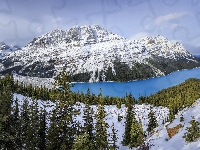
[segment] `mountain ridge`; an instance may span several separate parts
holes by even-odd
[[[198,62],[193,55],[188,52],[179,42],[172,42],[162,36],[159,35],[155,37],[146,37],[140,40],[135,40],[131,41],[125,38],[106,30],[97,25],[92,25],[90,26],[76,26],[65,31],[56,29],[34,39],[19,51],[15,51],[2,59],[2,66],[4,66],[4,70],[9,67],[5,67],[5,62],[9,61],[11,65],[7,65],[11,68],[18,68],[18,73],[23,75],[43,77],[55,77],[64,67],[73,81],[85,81],[89,82],[108,81],[125,81],[139,79],[143,79],[167,74],[176,70],[185,69],[200,66]],[[127,77],[121,75],[125,73]],[[171,66],[175,63],[175,67]],[[163,69],[162,65],[166,66]],[[123,80],[119,77],[122,76]],[[179,62],[182,62],[182,66]]]

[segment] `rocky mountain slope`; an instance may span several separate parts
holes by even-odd
[[[20,50],[4,56],[1,61],[1,74],[15,70],[18,74],[31,76],[46,77],[51,77],[56,76],[64,67],[70,76],[70,80],[75,81],[88,81],[92,82],[105,81],[126,81],[138,79],[144,79],[156,76],[164,75],[176,70],[191,68],[196,67],[200,65],[196,58],[191,55],[181,44],[175,41],[170,41],[162,36],[150,37],[146,37],[140,40],[131,41],[125,38],[106,30],[97,25],[90,26],[77,26],[65,31],[59,30],[55,30],[33,39],[32,41]]]

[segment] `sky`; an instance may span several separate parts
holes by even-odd
[[[154,36],[161,35],[171,40],[175,40],[183,44],[187,50],[193,54],[200,54],[200,0],[123,0],[0,0],[0,42],[4,42],[9,45],[14,45],[25,46],[34,38],[56,29],[67,30],[75,26],[91,25],[96,24],[112,32],[131,40],[136,39],[140,39],[146,36]]]

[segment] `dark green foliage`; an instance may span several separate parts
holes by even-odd
[[[158,126],[158,125],[154,112],[153,113],[152,109],[151,107],[149,114],[148,115],[149,120],[148,124],[149,122],[147,129],[147,130],[150,134],[151,131],[154,131],[152,130]]]
[[[184,137],[187,142],[192,142],[198,139],[199,137],[200,139],[200,122],[196,121],[194,118],[194,116],[193,116],[191,121],[189,122],[191,126],[186,128],[187,132],[184,134],[183,139]]]
[[[111,139],[110,143],[111,141],[109,149],[114,150],[119,149],[118,145],[117,144],[117,139],[118,141],[117,132],[119,131],[114,128],[114,122],[111,127],[112,128]]]
[[[149,63],[151,64],[160,70],[166,74],[164,75],[166,75],[177,70],[187,69],[196,68],[194,67],[199,67],[200,65],[200,61],[197,60],[197,62],[191,61],[185,58],[180,58],[179,60],[167,59],[163,59],[163,57],[155,56],[155,54],[152,58],[148,59]]]
[[[130,148],[137,147],[141,145],[144,141],[145,137],[145,132],[143,130],[141,122],[138,122],[135,117],[135,116],[134,114],[132,121],[130,135],[130,141],[128,145]]]
[[[31,65],[27,66],[24,70],[23,68],[19,73],[21,75],[36,77],[44,78],[48,78],[52,77],[55,71],[54,62],[55,61],[51,60],[45,64],[44,62],[35,62]]]
[[[133,108],[133,107],[131,104],[127,109],[126,118],[125,127],[125,131],[123,139],[122,144],[126,146],[129,145],[131,138],[131,133],[130,135],[131,129],[131,127],[134,115]]]
[[[128,107],[132,107],[136,102],[135,98],[132,96],[132,94],[127,95],[126,93],[126,97],[125,106]]]
[[[103,105],[98,105],[97,112],[97,114],[95,116],[96,120],[95,129],[96,132],[95,133],[96,147],[99,149],[108,149],[109,145],[108,147],[108,136],[107,131],[108,125],[105,121],[104,118],[105,120],[105,114],[106,116],[105,112],[104,107]]]
[[[77,116],[75,115],[78,113],[73,106],[75,103],[74,99],[73,101],[72,93],[70,89],[70,86],[68,82],[67,77],[68,77],[65,71],[63,70],[60,74],[55,82],[56,84],[63,87],[63,90],[58,93],[57,95],[58,103],[56,103],[56,107],[52,116],[51,121],[54,122],[50,127],[49,130],[49,135],[51,135],[48,139],[49,143],[52,143],[47,147],[51,149],[55,142],[56,141],[51,141],[55,139],[56,139],[57,142],[56,147],[53,147],[55,149],[72,149],[72,147],[75,137],[77,133],[77,129],[76,127],[78,124],[73,120],[73,116]]]
[[[103,75],[105,75],[105,81],[121,81],[119,82],[127,81],[143,79],[152,78],[150,77],[155,77],[156,75],[152,67],[157,68],[163,72],[166,75],[177,70],[188,69],[194,68],[200,66],[200,59],[199,61],[196,57],[197,62],[191,61],[188,60],[184,58],[180,58],[179,60],[175,60],[161,57],[157,56],[153,56],[153,58],[150,58],[146,60],[152,65],[150,65],[142,63],[132,62],[134,66],[130,68],[128,64],[118,61],[120,60],[116,60],[112,63],[114,63],[114,66],[115,74],[110,66],[106,71],[98,70],[95,71],[95,78],[99,77],[99,81],[103,81],[102,76]],[[86,73],[81,73],[73,75],[70,76],[69,79],[74,82],[88,82],[90,78],[90,74],[93,72],[84,72]]]
[[[78,135],[77,134],[76,139],[73,144],[72,149],[73,150],[93,150],[91,148],[95,149],[94,148],[93,145],[94,145],[93,141],[90,141],[89,136],[86,132],[85,134]]]
[[[155,76],[155,74],[151,68],[151,67],[145,64],[135,63],[134,62],[134,66],[131,68],[130,69],[129,65],[121,62],[116,62],[118,61],[114,62],[115,75],[113,74],[112,69],[110,66],[106,72],[104,72],[104,73],[106,77],[105,80],[108,81],[118,81],[122,82],[123,81],[127,81],[139,79],[144,79]]]
[[[154,106],[161,106],[168,107],[169,109],[170,114],[169,115],[169,119],[170,123],[174,118],[174,115],[178,113],[177,112],[183,109],[183,108],[191,106],[199,97],[200,99],[200,92],[199,94],[200,88],[200,80],[198,79],[190,78],[192,79],[187,79],[186,81],[178,85],[171,87],[167,89],[164,89],[160,91],[155,94],[144,98],[145,99],[145,103],[150,104]]]
[[[184,120],[184,118],[181,114],[180,118],[180,122],[183,122]]]
[[[95,136],[94,131],[95,129],[93,121],[93,115],[91,115],[95,113],[94,112],[88,104],[87,103],[84,110],[84,114],[83,119],[85,121],[83,129],[83,134],[82,136],[87,139],[84,144],[85,144],[85,147],[86,145],[88,149],[95,149],[96,145],[95,143],[96,139],[95,141]]]
[[[15,129],[14,130],[12,126],[12,121],[14,118],[14,116],[10,114],[12,114],[13,93],[13,89],[14,81],[12,76],[7,75],[3,78],[0,77],[0,149],[12,149],[14,148],[13,141]]]
[[[90,76],[90,74],[93,72],[88,72],[86,73],[79,73],[74,75],[70,75],[68,76],[68,80],[72,82],[89,82]]]

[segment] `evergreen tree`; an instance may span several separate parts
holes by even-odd
[[[119,131],[114,128],[114,122],[111,127],[112,128],[111,139],[111,146],[109,147],[111,150],[115,150],[119,148],[117,144],[117,139],[118,141],[117,132]]]
[[[150,133],[152,131],[154,131],[152,130],[158,126],[158,125],[154,112],[153,113],[152,108],[150,108],[150,111],[148,115],[149,121],[149,123],[147,129],[148,133]]]
[[[108,125],[105,121],[104,118],[105,120],[105,113],[104,106],[100,105],[98,105],[97,114],[95,115],[96,121],[96,125],[95,127],[96,131],[95,136],[96,134],[96,147],[99,149],[108,149],[108,145],[107,132]]]
[[[180,122],[183,122],[184,120],[184,118],[182,114],[180,117]]]
[[[89,134],[85,133],[86,134],[77,135],[74,144],[73,142],[72,150],[81,150],[79,149],[84,150],[92,150],[91,147],[93,147],[93,142],[91,141],[90,140]]]
[[[39,129],[38,133],[39,139],[38,148],[41,150],[45,150],[46,148],[46,143],[47,145],[46,138],[46,133],[47,129],[46,124],[46,118],[47,120],[46,113],[47,113],[45,109],[45,108],[42,110],[40,110],[40,114],[39,125]]]
[[[13,97],[14,85],[14,81],[13,77],[7,74],[7,75],[3,76],[5,77],[3,78],[0,77],[0,122],[1,128],[0,132],[1,132],[0,136],[2,137],[0,140],[0,149],[13,149],[14,147],[13,143],[14,135],[13,130],[11,126],[12,122],[12,116],[11,118],[12,111]]]
[[[60,147],[60,142],[59,133],[59,129],[57,121],[58,118],[56,116],[56,110],[53,110],[53,111],[50,121],[50,123],[51,121],[50,126],[48,130],[47,141],[47,149],[53,150],[54,149],[59,149]]]
[[[48,147],[53,147],[52,143],[55,143],[50,137],[57,141],[56,146],[57,149],[71,149],[76,135],[77,133],[77,127],[76,129],[77,124],[78,123],[73,120],[73,116],[76,116],[77,112],[78,113],[73,106],[74,106],[75,102],[72,96],[72,92],[70,89],[70,85],[67,79],[67,74],[64,69],[57,78],[55,82],[57,86],[61,86],[62,88],[62,90],[57,93],[56,97],[58,100],[56,103],[56,107],[53,114],[51,119],[53,124],[51,125],[50,126],[49,131],[49,135],[50,135],[48,139],[49,145]],[[54,139],[57,138],[59,139]],[[56,129],[56,133],[55,131]]]
[[[135,116],[134,114],[132,121],[130,135],[130,140],[129,144],[128,144],[130,148],[134,147],[138,147],[140,145],[144,142],[145,135],[145,131],[144,133],[142,126],[142,123],[137,121],[135,117]]]
[[[12,139],[13,149],[20,149],[22,147],[21,134],[21,129],[20,131],[21,125],[20,115],[19,108],[18,99],[16,98],[14,102],[12,113],[10,116],[10,123],[11,121],[10,128],[10,132],[12,136],[13,140]]]
[[[87,145],[89,148],[90,149],[95,149],[95,137],[94,130],[95,130],[93,122],[93,118],[92,114],[94,113],[90,106],[87,103],[84,110],[83,120],[86,122],[84,122],[83,133],[83,137],[88,138],[88,142]],[[86,139],[85,143],[87,141]]]
[[[21,110],[21,118],[20,116],[21,120],[20,118],[21,122],[21,129],[20,127],[21,132],[21,136],[20,136],[22,143],[22,148],[25,149],[29,149],[29,145],[28,147],[30,141],[29,141],[31,136],[33,135],[30,135],[28,130],[31,129],[31,130],[34,129],[29,127],[30,125],[30,120],[29,116],[30,112],[29,108],[28,104],[29,105],[27,98],[23,100],[23,104]]]
[[[132,122],[134,114],[133,110],[133,106],[132,105],[128,105],[130,106],[127,108],[126,118],[125,127],[125,132],[122,143],[125,147],[126,146],[129,144],[131,137],[130,133],[131,129]]]
[[[194,116],[192,116],[192,120],[189,122],[191,126],[186,128],[187,132],[184,134],[183,139],[184,137],[187,142],[192,142],[199,138],[200,138],[200,122],[196,121],[194,118]]]

